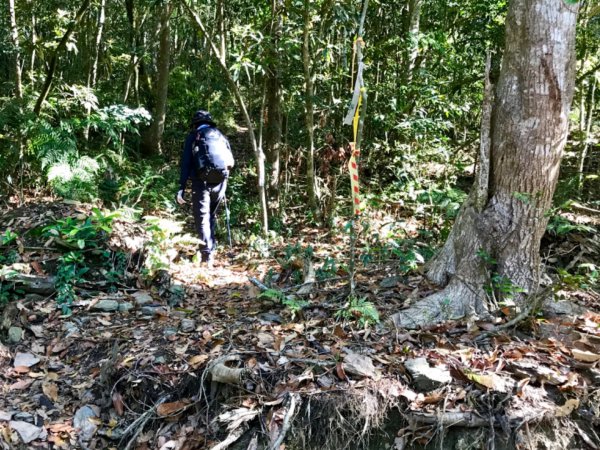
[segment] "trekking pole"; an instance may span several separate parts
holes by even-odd
[[[230,224],[230,211],[228,205],[227,197],[225,195],[224,200],[225,211],[226,221],[227,233],[228,237],[228,241],[230,249],[232,249],[232,242]]]

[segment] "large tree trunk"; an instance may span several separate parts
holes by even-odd
[[[428,267],[427,277],[446,288],[441,291],[394,315],[392,319],[397,326],[408,327],[421,326],[434,321],[486,314],[491,297],[514,298],[517,302],[538,289],[540,270],[540,242],[547,224],[546,214],[551,206],[568,129],[568,115],[573,93],[575,61],[574,44],[577,6],[554,0],[512,0],[506,21],[506,41],[502,67],[497,87],[491,122],[491,162],[489,184],[483,203],[481,189],[475,188],[462,208],[446,244]],[[489,294],[501,284],[494,297]]]
[[[143,153],[150,155],[162,154],[162,147],[161,142],[165,124],[169,78],[170,54],[170,17],[174,6],[169,2],[165,2],[161,13],[158,56],[157,61],[157,79],[155,85],[153,116],[153,120],[148,131],[144,134]]]

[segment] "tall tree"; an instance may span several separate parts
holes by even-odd
[[[391,317],[395,324],[404,327],[419,326],[436,321],[487,313],[486,291],[501,286],[503,293],[511,294],[518,300],[537,292],[540,275],[540,242],[548,221],[547,215],[558,179],[559,167],[568,132],[568,115],[574,88],[575,55],[574,51],[577,5],[555,0],[512,0],[506,21],[506,42],[491,120],[489,183],[483,183],[484,190],[473,188],[459,215],[445,245],[428,267],[427,277],[446,288]]]
[[[310,34],[312,27],[312,16],[310,6],[310,0],[304,0],[304,6],[303,21],[304,23],[303,36],[302,57],[303,63],[305,88],[304,92],[305,112],[305,119],[307,134],[306,166],[307,186],[307,190],[309,205],[313,213],[317,213],[316,184],[314,165],[314,151],[315,147],[314,138],[314,101],[313,103],[314,89],[313,70],[311,62],[310,45]]]
[[[11,31],[10,33],[12,44],[14,48],[14,60],[15,82],[15,91],[17,98],[21,99],[23,95],[22,82],[21,56],[18,29],[16,19],[15,3],[14,0],[8,0],[9,9],[10,25]]]
[[[265,152],[267,160],[270,164],[269,185],[269,194],[271,202],[278,203],[279,189],[280,159],[280,152],[282,131],[281,86],[281,82],[280,53],[279,49],[282,30],[282,22],[283,4],[282,0],[271,0],[271,18],[270,31],[271,43],[267,51],[266,82],[266,101],[267,111],[265,141]]]
[[[169,79],[169,70],[171,58],[170,27],[170,19],[173,9],[173,4],[167,0],[165,0],[162,6],[160,22],[159,43],[157,62],[157,79],[154,85],[154,91],[153,95],[154,99],[153,119],[149,129],[144,137],[143,151],[147,154],[154,155],[162,153],[162,147],[161,142],[165,125]]]

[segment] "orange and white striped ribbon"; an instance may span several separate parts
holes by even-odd
[[[357,159],[360,153],[360,149],[356,147],[356,141],[360,116],[360,109],[362,102],[362,93],[360,91],[353,120],[353,127],[354,141],[351,145],[352,153],[348,163],[348,167],[351,180],[351,190],[353,209],[355,215],[360,215],[360,197],[359,180]]]

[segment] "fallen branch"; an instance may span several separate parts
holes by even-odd
[[[481,417],[472,412],[450,411],[431,414],[415,412],[409,414],[408,418],[422,424],[433,424],[447,427],[458,426],[470,428],[486,427],[490,425],[490,423],[488,419]]]

